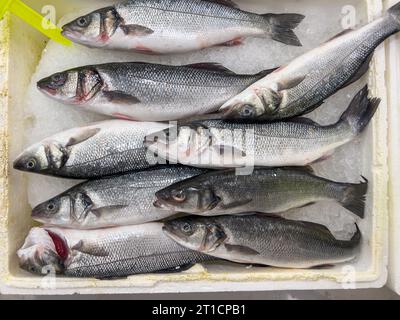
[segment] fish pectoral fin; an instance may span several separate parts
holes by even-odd
[[[305,208],[316,204],[316,202],[312,202],[308,203],[302,206],[298,207],[299,208]]]
[[[66,145],[66,147],[70,147],[81,143],[91,138],[101,131],[101,129],[99,128],[82,128],[77,134],[71,137]]]
[[[118,104],[123,104],[128,105],[137,104],[141,102],[138,98],[132,95],[127,94],[121,91],[104,91],[103,94],[106,99],[110,102]]]
[[[237,245],[225,244],[224,245],[225,247],[228,252],[234,253],[242,255],[258,255],[261,254],[257,251],[253,249],[246,246]]]
[[[195,264],[196,263],[187,263],[189,264],[185,264],[178,266],[161,270],[155,272],[153,273],[160,274],[177,273],[183,272],[188,270],[192,268]]]
[[[144,36],[149,35],[154,33],[154,30],[151,29],[144,26],[139,25],[135,24],[126,24],[120,26],[121,30],[123,31],[125,35],[142,36]]]
[[[90,212],[91,211],[97,218],[100,218],[101,216],[113,214],[111,213],[113,212],[111,211],[125,209],[123,208],[129,207],[129,205],[123,204],[119,204],[117,205],[113,205],[95,208],[91,208]]]
[[[76,245],[71,248],[71,250],[80,252],[86,254],[99,257],[104,257],[109,256],[109,254],[104,248],[100,248],[95,244],[88,242],[89,241],[80,240]]]
[[[340,32],[331,38],[326,41],[325,43],[327,43],[344,35],[350,32],[354,31],[354,29],[353,29],[349,28],[351,29],[346,29]]]
[[[243,38],[235,38],[235,39],[228,41],[224,43],[219,44],[218,46],[230,47],[242,45],[243,43]]]
[[[226,204],[223,204],[222,207],[224,209],[232,209],[240,207],[250,203],[254,200],[252,199],[244,199],[246,200],[242,200]]]
[[[228,154],[233,155],[241,155],[242,157],[246,157],[247,155],[245,151],[237,148],[233,146],[223,145],[217,145],[212,148],[215,148],[219,154],[219,155],[224,156]]]
[[[236,75],[236,73],[230,70],[224,66],[218,63],[198,63],[194,64],[184,65],[184,67],[185,67],[202,70],[215,71],[221,72],[227,74]]]
[[[355,74],[340,88],[344,88],[354,83],[360,79],[368,72],[370,63],[373,57],[374,53],[371,53],[366,59]]]
[[[285,80],[278,83],[278,91],[282,91],[294,88],[295,87],[302,83],[305,80],[306,76],[305,74],[304,76],[300,76]]]
[[[207,209],[208,210],[210,211],[216,208],[218,204],[220,204],[222,200],[220,197],[216,196],[215,197],[215,198],[210,204]]]

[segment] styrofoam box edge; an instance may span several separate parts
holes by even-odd
[[[387,206],[387,191],[388,179],[387,162],[388,146],[381,141],[387,141],[387,110],[386,106],[387,98],[385,73],[386,67],[386,53],[385,46],[381,46],[377,49],[371,67],[370,87],[372,94],[383,98],[382,106],[373,122],[373,139],[374,147],[373,163],[374,167],[373,180],[375,184],[374,193],[374,213],[373,225],[374,235],[371,240],[371,245],[373,249],[371,266],[370,270],[354,274],[355,284],[347,284],[347,277],[343,272],[322,270],[273,270],[255,273],[250,277],[246,275],[232,275],[226,274],[222,276],[208,274],[199,272],[191,274],[163,276],[148,275],[121,280],[107,282],[95,280],[77,279],[60,279],[57,284],[57,289],[49,290],[45,283],[37,278],[18,278],[9,272],[9,249],[7,224],[9,212],[8,207],[8,131],[11,126],[7,119],[7,109],[14,107],[8,93],[8,69],[10,60],[18,57],[10,57],[9,51],[10,41],[10,21],[8,17],[0,23],[0,74],[5,75],[5,79],[0,79],[0,149],[1,155],[0,170],[0,292],[4,294],[66,294],[79,293],[84,294],[117,293],[146,293],[244,291],[331,289],[379,288],[385,285],[387,278],[387,239],[388,235]],[[383,2],[379,1],[368,0],[369,16],[370,21],[381,14]]]

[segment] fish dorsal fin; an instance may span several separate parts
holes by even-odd
[[[212,71],[221,72],[228,74],[230,74],[235,75],[236,73],[230,70],[222,65],[218,63],[196,63],[194,64],[184,65],[184,67],[187,67],[195,69]]]
[[[298,117],[290,120],[289,122],[296,123],[306,124],[309,125],[321,127],[319,126],[321,125],[311,119],[303,117]]]
[[[98,246],[97,243],[92,242],[85,240],[80,240],[78,243],[71,248],[73,251],[77,251],[86,254],[98,257],[105,257],[109,256],[109,252],[104,248]]]
[[[238,5],[231,0],[207,0],[205,1],[216,3],[229,7],[234,8],[238,8]]]
[[[327,43],[340,37],[350,32],[354,31],[354,29],[349,28],[351,29],[346,29],[340,32],[325,42],[326,43]]]
[[[66,147],[70,147],[81,143],[91,138],[101,131],[101,129],[99,128],[81,128],[78,133],[71,137],[66,145]]]
[[[261,254],[257,251],[249,247],[241,245],[238,245],[226,244],[224,245],[227,251],[231,253],[236,254],[248,256],[253,256]]]
[[[121,25],[120,27],[122,30],[126,35],[139,36],[144,36],[149,35],[154,33],[154,30],[148,28],[144,26],[133,24],[129,25]]]

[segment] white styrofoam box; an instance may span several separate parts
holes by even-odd
[[[388,192],[390,218],[389,231],[390,238],[389,243],[389,287],[393,289],[396,293],[400,294],[400,254],[399,250],[400,236],[400,197],[399,193],[400,189],[400,155],[399,151],[400,145],[400,128],[399,124],[400,114],[400,93],[397,85],[400,81],[400,36],[396,35],[387,41],[387,58],[388,66],[387,70],[388,90],[388,101],[389,105],[388,114],[388,121],[389,125],[388,129],[389,161],[389,168],[390,172],[389,181],[389,194]],[[387,2],[386,7],[388,7],[397,1],[392,0]]]
[[[103,281],[91,279],[70,279],[58,276],[56,280],[31,275],[19,269],[15,252],[21,245],[33,223],[30,217],[31,207],[28,200],[28,190],[39,189],[45,192],[56,192],[56,179],[23,174],[12,170],[10,164],[15,156],[29,143],[29,136],[37,138],[50,132],[70,127],[73,123],[66,107],[57,106],[51,101],[31,92],[31,77],[35,79],[42,70],[43,64],[35,71],[46,43],[41,35],[14,17],[6,17],[0,24],[0,118],[1,138],[0,149],[2,159],[0,165],[0,292],[23,294],[122,293],[237,291],[284,290],[291,289],[329,289],[382,287],[387,281],[388,217],[388,175],[387,110],[393,111],[393,107],[388,109],[386,88],[391,82],[385,76],[388,54],[393,50],[382,45],[376,51],[368,78],[372,95],[382,98],[382,104],[370,128],[363,138],[346,147],[340,149],[329,161],[316,165],[317,172],[324,176],[337,179],[358,179],[361,173],[370,179],[370,188],[366,220],[359,223],[364,236],[363,248],[360,258],[352,264],[328,269],[298,270],[286,270],[271,268],[252,268],[233,266],[229,264],[198,266],[184,273],[168,275],[136,275],[123,280]],[[304,44],[303,48],[288,47],[261,39],[249,39],[245,46],[232,48],[216,48],[187,55],[148,57],[135,54],[119,53],[112,54],[113,61],[146,61],[176,64],[205,61],[220,62],[238,72],[254,72],[286,62],[305,51],[317,45],[342,30],[342,17],[349,13],[349,4],[356,9],[358,23],[364,24],[382,14],[383,1],[347,0],[328,1],[290,0],[279,2],[272,0],[237,1],[242,8],[262,12],[294,12],[305,13],[308,17],[296,31]],[[311,116],[322,123],[332,122],[348,104],[363,83],[358,83],[340,92],[327,101],[326,105]],[[81,10],[87,11],[110,4],[110,0],[65,1],[56,0],[52,1],[57,10],[58,17]],[[335,214],[325,221],[340,235],[343,215]],[[78,47],[64,49],[66,55],[75,51],[77,61],[83,61],[89,49]],[[54,72],[63,67],[69,67],[66,57],[54,60]],[[109,54],[93,49],[93,56],[105,62],[111,59]],[[25,1],[39,10],[50,2],[42,0]],[[43,57],[48,58],[51,53],[60,52],[52,42]],[[35,99],[35,111],[29,105],[32,100],[26,100],[26,96]],[[332,212],[337,206],[326,209],[323,205],[319,210]],[[298,218],[307,218],[304,212],[298,214]],[[36,99],[43,99],[41,109]]]

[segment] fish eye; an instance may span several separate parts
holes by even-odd
[[[190,224],[189,223],[185,223],[182,227],[182,230],[186,233],[188,233],[192,231],[192,228]]]
[[[186,198],[186,196],[184,192],[185,191],[180,191],[173,193],[172,197],[175,201],[180,202],[184,202]]]
[[[90,20],[86,17],[82,17],[77,20],[77,25],[80,27],[87,27],[90,22]]]
[[[48,202],[47,208],[46,206],[47,211],[52,212],[54,212],[57,208],[56,204],[52,202],[50,202],[49,204]]]
[[[35,168],[37,163],[36,161],[37,160],[33,158],[29,160],[26,165],[27,169],[31,170]]]
[[[60,73],[56,73],[58,74],[55,74],[51,77],[52,81],[57,82],[59,82],[64,79],[63,75]]]
[[[244,105],[240,111],[240,113],[239,111],[240,116],[248,118],[249,117],[253,117],[255,115],[255,111],[253,106],[249,105]]]

